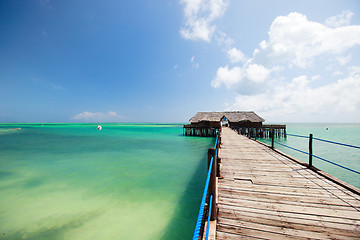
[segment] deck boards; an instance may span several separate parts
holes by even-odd
[[[219,153],[221,160],[221,174],[223,178],[218,180],[218,203],[219,211],[216,229],[216,239],[356,239],[360,239],[360,196],[323,177],[301,165],[273,151],[265,146],[236,133],[228,128],[223,128],[221,147]]]

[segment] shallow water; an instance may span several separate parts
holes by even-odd
[[[0,124],[0,227],[1,239],[188,239],[192,236],[206,174],[206,151],[214,142],[213,138],[182,137],[182,125],[170,124],[102,124],[103,129],[97,132],[95,124]],[[7,130],[18,127],[22,130]]]

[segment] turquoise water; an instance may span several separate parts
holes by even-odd
[[[330,123],[305,124],[301,123],[297,124],[291,123],[293,124],[287,124],[287,133],[305,136],[309,136],[312,132],[313,137],[353,145],[360,146],[360,123],[354,123],[342,124],[338,123],[328,124]],[[323,142],[317,140],[313,140],[313,154],[357,171],[360,171],[360,149],[351,148],[332,144]],[[336,166],[316,158],[313,158],[313,165],[318,168],[360,189],[360,175]],[[308,152],[309,139],[289,136],[285,139],[281,138],[274,140],[283,144]],[[309,156],[285,147],[275,143],[275,148],[296,158],[304,162],[308,163]],[[268,140],[260,140],[270,145],[272,141]]]
[[[29,124],[0,124],[0,239],[190,239],[193,233],[206,175],[206,159],[207,149],[213,145],[214,138],[182,137],[182,125],[176,124],[104,124],[101,131],[96,130],[97,124]],[[316,137],[360,146],[360,124],[287,124],[287,132],[307,136],[310,132]],[[343,147],[314,141],[314,154],[360,171],[360,150]],[[360,187],[360,176],[314,158],[315,166],[355,186]],[[308,139],[290,137],[277,140],[307,152]],[[303,161],[308,162],[307,156],[277,145],[278,149]],[[8,130],[19,126],[22,130]]]
[[[182,125],[172,124],[102,124],[103,129],[97,132],[95,124],[0,124],[0,239],[190,239],[193,232],[206,175],[206,158],[207,150],[214,142],[213,138],[182,137]],[[22,130],[8,130],[19,126]]]

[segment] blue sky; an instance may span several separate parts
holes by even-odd
[[[244,1],[239,0],[123,1],[59,1],[49,0],[19,1],[0,1],[0,122],[185,122],[198,111],[222,111],[226,110],[255,111],[269,122],[360,122],[360,2],[354,1],[268,1],[264,0]]]

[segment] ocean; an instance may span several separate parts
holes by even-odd
[[[0,124],[0,239],[88,239],[190,239],[193,233],[206,176],[207,149],[215,142],[212,138],[182,137],[182,124],[102,124],[102,131],[97,131],[97,124]],[[22,130],[8,130],[19,126]]]
[[[147,239],[190,239],[193,233],[206,177],[206,150],[214,144],[214,138],[188,137],[182,136],[182,124],[135,124],[113,123],[102,124],[102,131],[96,130],[97,124],[16,124],[0,124],[0,239]],[[360,144],[360,124],[287,124],[287,133],[306,135],[313,133],[314,137],[356,145]],[[314,154],[360,171],[360,149],[353,149],[314,141]],[[358,174],[348,172],[330,164],[314,159],[315,166],[355,186],[360,187],[360,178]],[[287,136],[276,141],[307,151],[307,139]],[[279,145],[274,145],[278,149],[307,163],[307,156],[285,148]],[[8,130],[20,127],[22,130]]]

